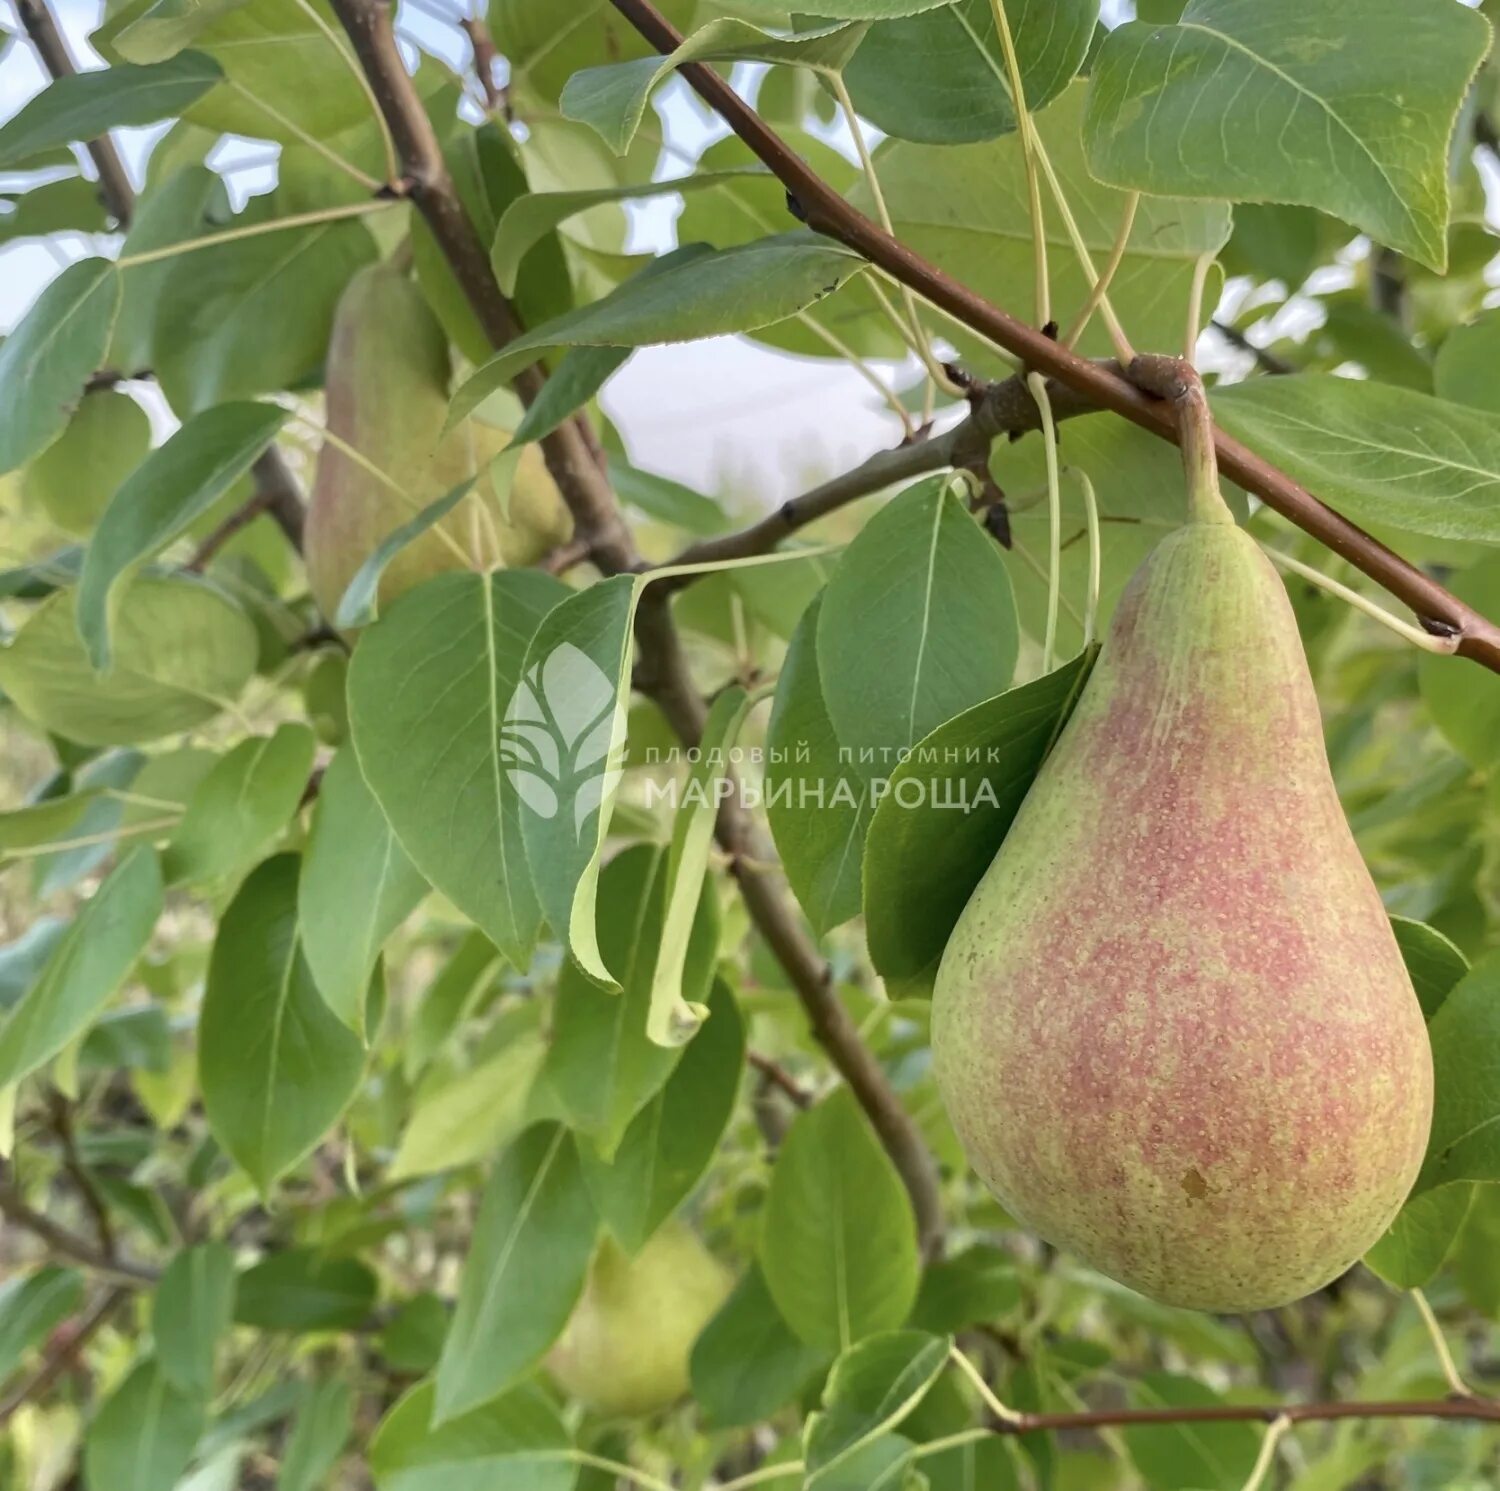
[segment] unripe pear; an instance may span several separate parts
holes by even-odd
[[[336,311],[325,372],[327,441],[320,452],[306,526],[305,549],[310,589],[324,615],[332,618],[351,579],[385,537],[465,479],[478,477],[474,491],[439,523],[402,549],[384,570],[379,591],[382,605],[440,571],[494,562],[496,541],[504,564],[531,564],[572,532],[569,518],[536,446],[524,450],[512,490],[508,517],[503,517],[488,476],[488,463],[509,442],[509,434],[469,420],[445,434],[451,366],[446,337],[418,288],[396,270],[384,264],[365,267],[350,280]]]
[[[60,528],[80,536],[90,534],[113,493],[146,457],[151,445],[150,417],[131,397],[115,389],[105,388],[86,393],[60,437],[25,469],[22,491],[28,500],[39,504]]]
[[[1168,1303],[1218,1312],[1281,1306],[1332,1281],[1371,1248],[1401,1207],[1422,1161],[1432,1110],[1432,1063],[1422,1015],[1380,899],[1340,808],[1324,747],[1318,705],[1286,591],[1268,560],[1223,510],[1221,521],[1197,520],[1163,540],[1129,584],[1078,705],[956,926],[939,967],[931,1020],[936,1080],[971,1163],[1005,1207],[1044,1238],[1141,1292]]]
[[[548,1370],[565,1393],[596,1412],[608,1416],[641,1416],[666,1408],[689,1391],[689,1354],[698,1335],[726,1298],[732,1283],[728,1273],[684,1223],[667,1222],[633,1259],[606,1236],[592,1263],[586,1287],[563,1333],[545,1360]]]

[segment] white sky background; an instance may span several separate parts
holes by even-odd
[[[603,400],[638,465],[688,483],[710,495],[731,491],[771,504],[899,439],[899,427],[856,372],[835,360],[788,357],[733,337],[679,346],[640,350],[612,381]],[[58,269],[91,250],[82,235],[66,235],[62,241],[32,241],[0,248],[0,327],[11,328]],[[668,136],[693,153],[728,131],[687,95],[685,85],[673,82],[660,94]],[[0,61],[0,119],[13,113],[47,81],[28,43],[21,37]],[[467,68],[467,45],[459,31],[406,3],[399,16],[400,28],[458,68]],[[632,252],[666,248],[681,199],[667,198],[630,206]],[[99,65],[85,39],[98,22],[102,0],[51,0],[54,13],[80,66]],[[222,171],[239,161],[264,162],[276,149],[262,141],[231,141],[220,146],[210,162]],[[139,183],[147,146],[160,129],[118,131],[117,138],[128,168]],[[228,176],[236,203],[272,185],[271,171],[253,164]],[[1115,23],[1128,11],[1126,0],[1103,0],[1105,21]],[[904,385],[915,378],[915,362],[903,370],[876,364]],[[433,9],[452,10],[477,0],[424,0]],[[840,131],[826,136],[850,153]]]

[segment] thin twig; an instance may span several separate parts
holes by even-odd
[[[752,1050],[747,1052],[746,1059],[768,1082],[781,1090],[798,1108],[805,1109],[811,1106],[813,1101],[812,1095],[805,1089],[780,1065],[772,1059]]]
[[[112,139],[107,133],[86,143],[85,147],[98,172],[100,193],[108,210],[121,230],[128,228],[132,220],[135,203],[135,191]],[[77,70],[70,53],[45,0],[15,0],[18,14],[48,73],[56,80],[75,74]]]
[[[1210,323],[1212,329],[1237,350],[1250,354],[1262,372],[1279,376],[1293,374],[1296,370],[1293,365],[1266,349],[1253,342],[1246,334],[1230,323],[1214,318]]]
[[[1475,1396],[1459,1370],[1434,1312],[1423,1291],[1419,1288],[1412,1288],[1411,1293],[1451,1391],[1456,1397],[1463,1398]]]
[[[305,505],[295,477],[280,452],[270,446],[257,460],[253,468],[256,484],[255,492],[246,502],[229,514],[202,540],[184,568],[188,572],[201,573],[212,558],[235,536],[263,514],[270,515],[296,550],[302,552],[305,517]]]
[[[789,191],[806,223],[856,251],[929,302],[950,312],[972,329],[1101,408],[1111,410],[1161,438],[1176,441],[1178,428],[1170,408],[1109,368],[1077,357],[1050,337],[985,300],[882,231],[818,176],[710,67],[688,63],[678,73],[719,114]],[[1458,653],[1500,673],[1500,627],[1354,524],[1324,504],[1277,467],[1223,431],[1214,430],[1218,461],[1223,474],[1355,565],[1413,609],[1429,629],[1460,637]],[[682,38],[648,0],[610,0],[659,52],[674,51]]]
[[[72,1110],[64,1095],[54,1089],[48,1096],[53,1128],[62,1147],[64,1168],[78,1189],[93,1219],[101,1254],[113,1263],[117,1255],[113,1228],[104,1199],[93,1177],[81,1160],[75,1139]]]
[[[59,1379],[75,1365],[81,1352],[131,1292],[123,1286],[117,1286],[104,1293],[86,1315],[80,1318],[74,1327],[59,1337],[36,1372],[0,1404],[0,1425],[4,1425],[20,1408],[43,1397]]]
[[[154,1268],[107,1256],[96,1247],[29,1206],[17,1188],[10,1181],[0,1181],[0,1215],[15,1226],[30,1232],[46,1245],[54,1255],[79,1265],[102,1277],[130,1287],[154,1284],[160,1275]]]

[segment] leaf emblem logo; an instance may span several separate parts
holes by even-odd
[[[552,820],[571,799],[574,831],[581,838],[583,826],[621,775],[618,763],[609,757],[617,699],[614,683],[581,649],[565,641],[527,671],[509,702],[500,732],[499,755],[522,801],[538,817]]]

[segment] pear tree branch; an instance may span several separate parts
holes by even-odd
[[[687,63],[677,71],[785,186],[799,216],[812,228],[854,250],[917,295],[1020,359],[1025,367],[1049,377],[1097,407],[1112,411],[1165,440],[1177,442],[1178,428],[1171,405],[1137,387],[1117,369],[1081,358],[1038,329],[1021,321],[938,269],[864,216],[810,168],[720,75],[704,64]],[[1500,673],[1500,626],[1466,605],[1438,583],[1319,500],[1280,469],[1216,426],[1213,437],[1220,472],[1354,565],[1411,608],[1428,631],[1458,638],[1457,653]],[[683,38],[648,0],[611,0],[615,7],[660,54],[670,54]]]
[[[124,165],[111,137],[106,134],[85,144],[97,172],[100,195],[108,211],[122,231],[130,226],[135,206],[135,194]],[[16,8],[25,29],[48,73],[56,80],[75,74],[77,70],[65,41],[45,0],[16,0]]]
[[[919,1132],[835,991],[832,972],[805,930],[780,881],[760,867],[767,857],[755,824],[731,799],[722,804],[716,830],[754,923],[782,965],[805,1010],[814,1035],[857,1098],[901,1176],[912,1201],[919,1234],[929,1252],[941,1244],[942,1216],[936,1166]],[[395,140],[405,177],[392,186],[410,198],[426,220],[492,344],[499,349],[521,332],[520,320],[495,280],[486,248],[460,201],[435,134],[396,45],[389,0],[332,0]],[[637,573],[644,566],[606,476],[602,454],[585,419],[568,420],[541,442],[546,463],[574,520],[576,535],[605,574]],[[636,684],[652,697],[685,745],[697,745],[707,716],[703,697],[694,683],[672,618],[666,586],[652,585],[638,609],[636,635],[640,658]],[[513,380],[518,395],[528,406],[540,394],[545,374],[534,364]]]

